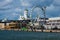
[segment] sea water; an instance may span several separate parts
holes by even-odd
[[[31,32],[19,31],[12,31],[14,30],[8,31],[7,30],[1,31],[0,29],[0,40],[60,40],[60,33],[56,33],[56,32],[54,33],[50,32],[52,33],[46,32]]]

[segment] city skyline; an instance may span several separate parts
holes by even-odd
[[[10,20],[15,20],[19,19],[20,15],[23,15],[24,14],[24,10],[27,9],[29,10],[29,14],[30,14],[32,7],[37,6],[41,7],[46,6],[46,17],[49,17],[47,18],[52,17],[60,17],[60,0],[0,0],[0,19],[2,19],[6,18]],[[38,13],[43,13],[42,12],[39,8],[37,8],[33,10],[33,12],[32,16],[35,17],[36,17],[37,12]],[[43,14],[39,14],[41,15]]]

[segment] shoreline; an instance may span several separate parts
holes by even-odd
[[[22,31],[33,32],[60,32],[60,30],[42,30],[44,31],[40,30],[33,30],[33,31],[30,29],[26,30],[16,29],[0,29],[0,30],[4,31],[5,30],[12,31],[10,30],[17,31]]]

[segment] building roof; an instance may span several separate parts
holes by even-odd
[[[60,17],[52,17],[54,18],[49,18],[49,20],[60,20]]]

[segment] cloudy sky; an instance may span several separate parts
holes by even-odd
[[[6,18],[10,20],[15,20],[19,19],[20,15],[23,15],[24,10],[27,9],[29,10],[29,15],[31,10],[34,6],[38,6],[41,7],[46,6],[46,17],[60,17],[60,0],[0,0],[0,20]],[[40,14],[41,17],[43,15],[41,9],[39,8],[35,8],[32,13],[33,16],[31,17],[35,18],[37,13],[41,13]]]

